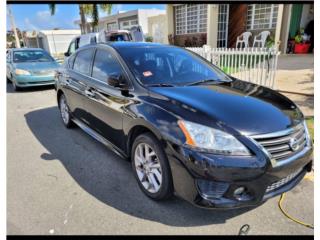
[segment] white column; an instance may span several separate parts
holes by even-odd
[[[218,47],[217,46],[217,42],[218,24],[218,14],[219,8],[217,4],[208,4],[207,15],[207,45],[208,45],[212,48]]]
[[[280,37],[282,24],[283,14],[284,5],[283,4],[279,4],[278,9],[277,21],[275,33],[275,47],[278,49],[281,42],[281,41]]]

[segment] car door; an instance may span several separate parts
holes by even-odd
[[[108,77],[112,75],[123,76],[125,84],[128,84],[127,77],[120,63],[112,51],[103,47],[98,47],[95,54],[93,62],[91,79],[87,86],[86,92],[87,96],[87,100],[85,102],[85,108],[88,113],[86,116],[90,127],[114,145],[121,149],[124,149],[125,145],[122,122],[123,118],[123,106],[129,103],[128,97],[118,88],[108,85],[107,81]]]
[[[86,83],[90,77],[91,73],[91,69],[92,59],[94,54],[95,48],[91,47],[89,48],[85,48],[79,51],[74,55],[71,56],[68,60],[68,67],[66,72],[62,73],[62,77],[63,81],[62,82],[64,89],[65,94],[67,99],[68,105],[73,116],[80,120],[84,120],[87,113],[84,107],[84,101],[86,98],[85,89],[86,91]]]

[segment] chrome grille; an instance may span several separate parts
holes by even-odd
[[[294,155],[303,150],[307,143],[305,129],[303,124],[299,124],[299,125],[287,131],[277,134],[278,133],[261,135],[252,138],[257,142],[271,155],[272,159],[279,161],[286,159]],[[295,148],[292,148],[294,144]]]
[[[266,192],[267,193],[269,192],[277,189],[289,182],[301,173],[302,169],[301,167],[300,169],[291,174],[284,178],[276,182],[275,182],[267,187]]]

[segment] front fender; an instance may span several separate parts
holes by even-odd
[[[124,112],[123,125],[123,130],[125,135],[129,136],[131,131],[136,127],[140,126],[148,129],[161,141],[170,141],[177,144],[182,145],[185,140],[185,138],[177,123],[178,118],[172,114],[168,111],[157,106],[146,102],[140,102],[139,104],[135,104],[128,106]]]

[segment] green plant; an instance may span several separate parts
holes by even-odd
[[[274,36],[272,35],[270,35],[267,40],[266,47],[268,48],[272,48],[274,46],[275,42]]]
[[[295,37],[295,43],[302,43],[303,40],[304,30],[305,29],[301,28],[298,33]]]
[[[153,42],[153,37],[151,36],[146,36],[145,39],[146,42]]]

